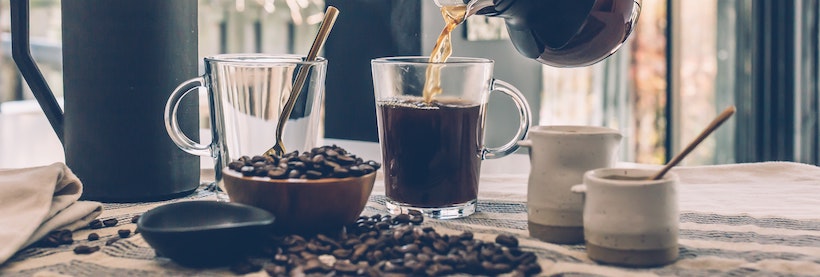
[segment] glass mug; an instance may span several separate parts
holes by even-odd
[[[488,59],[453,57],[444,63],[428,63],[428,57],[393,57],[375,59],[371,61],[377,112],[377,120],[385,177],[386,206],[391,214],[406,213],[410,210],[417,210],[432,218],[454,218],[465,217],[475,212],[481,160],[501,158],[518,149],[517,141],[526,137],[531,120],[529,107],[521,92],[508,83],[492,78],[494,61]],[[488,99],[491,92],[500,92],[512,98],[519,111],[519,127],[513,139],[501,147],[489,148],[484,146],[484,130]],[[422,97],[429,68],[439,72],[442,93],[433,97],[429,104]]]
[[[205,58],[205,75],[185,81],[176,88],[168,99],[165,110],[165,125],[169,136],[180,149],[193,155],[212,156],[215,160],[215,180],[221,191],[225,191],[222,182],[222,170],[232,161],[244,156],[261,155],[276,143],[275,135],[280,114],[291,93],[293,82],[299,70],[309,70],[304,85],[283,132],[283,141],[287,151],[307,151],[319,144],[320,134],[321,107],[323,100],[327,61],[323,58],[308,62],[301,56],[291,55],[239,54],[224,54]],[[207,88],[210,110],[212,140],[209,145],[193,141],[180,130],[177,120],[177,112],[180,100],[189,92],[194,91],[199,87]],[[219,200],[228,200],[223,193],[217,193]]]

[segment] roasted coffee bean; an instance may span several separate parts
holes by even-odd
[[[375,161],[371,160],[368,161],[364,163],[370,166],[375,169],[377,169],[381,167],[381,164]]]
[[[357,266],[348,262],[342,261],[336,261],[333,266],[333,270],[335,270],[339,275],[339,273],[344,274],[355,274],[359,269]]]
[[[481,263],[481,265],[482,269],[486,272],[494,274],[504,273],[505,272],[509,272],[511,269],[510,265],[506,264],[500,264],[494,263],[487,261],[485,261]]]
[[[288,178],[293,179],[299,179],[302,174],[303,173],[296,169],[292,169],[289,173]]]
[[[348,168],[348,172],[349,170],[351,176],[358,177],[365,175],[365,171],[358,166],[351,166]]]
[[[230,266],[230,271],[238,275],[243,275],[251,273],[256,272],[262,269],[262,265],[254,263],[250,261],[246,260],[240,260]]]
[[[406,214],[401,214],[397,215],[393,218],[394,224],[401,224],[410,222],[410,215]]]
[[[256,155],[258,156],[253,156],[251,159],[251,163],[264,162],[267,160],[262,156],[260,156]]]
[[[386,230],[390,228],[390,223],[384,222],[379,222],[375,224],[375,227],[380,230]]]
[[[251,162],[251,158],[248,156],[241,156],[238,160],[249,165]]]
[[[496,237],[495,242],[501,245],[506,246],[511,248],[518,247],[519,242],[518,239],[511,235],[508,235],[500,234]]]
[[[337,167],[333,168],[333,177],[338,178],[346,178],[350,176],[351,175],[348,169],[347,169],[340,167]]]
[[[345,259],[349,258],[352,253],[352,251],[347,249],[337,249],[333,251],[332,250],[332,255],[338,259]]]
[[[289,175],[288,176],[288,172],[286,169],[279,167],[274,168],[274,169],[267,172],[267,176],[273,179],[286,179]]]
[[[399,253],[403,253],[401,254],[408,253],[414,253],[412,254],[418,253],[420,249],[417,244],[406,244],[408,245],[401,246],[401,247],[397,249]]]
[[[322,155],[316,155],[311,158],[311,162],[315,164],[321,164],[325,162],[325,157]]]
[[[323,173],[319,171],[313,170],[307,170],[306,173],[308,179],[319,179],[323,177]]]
[[[355,158],[345,155],[337,155],[336,157],[336,161],[341,165],[348,165],[352,164],[356,162]]]
[[[136,215],[131,218],[131,223],[132,223],[136,224],[141,216],[142,215]]]
[[[255,171],[254,167],[252,166],[243,166],[240,170],[244,177],[245,176],[253,176]]]
[[[115,218],[110,218],[102,221],[103,225],[106,227],[112,227],[117,225],[118,224],[118,220]]]
[[[533,262],[533,263],[520,264],[517,269],[523,272],[527,275],[535,275],[541,272],[542,270],[541,266],[537,263]]]
[[[363,172],[364,174],[368,174],[374,172],[375,170],[372,166],[365,164],[363,164],[358,166]]]
[[[103,227],[103,223],[99,219],[95,219],[90,222],[89,223],[89,228],[94,229],[98,229]]]
[[[321,244],[314,242],[312,242],[307,244],[307,250],[311,252],[317,254],[322,254],[327,253],[331,250],[331,246],[327,245],[319,245]]]
[[[84,245],[77,245],[73,250],[74,253],[80,255],[91,254],[95,252],[100,250],[100,246],[91,246],[91,247]]]
[[[228,164],[228,168],[235,171],[240,172],[243,166],[244,168],[245,164],[246,163],[239,161],[233,161]]]
[[[109,246],[117,242],[120,238],[116,237],[112,238],[111,238],[106,241],[105,245],[108,246]]]
[[[122,229],[118,230],[118,236],[121,238],[128,238],[131,234],[131,230],[127,229]]]
[[[423,216],[412,216],[409,221],[411,223],[415,225],[420,225],[422,224],[424,219]]]
[[[100,237],[99,236],[97,233],[90,233],[87,238],[90,241],[94,241],[99,240]]]
[[[56,231],[52,231],[42,239],[41,238],[40,244],[45,247],[55,247],[63,244],[67,244],[65,243],[62,237],[62,231],[60,230],[54,230]],[[73,242],[73,238],[72,241],[67,243],[69,243],[69,244]]]
[[[365,253],[365,251],[367,251],[369,247],[367,244],[361,244],[354,247],[352,255],[350,259],[356,261],[358,261]]]
[[[327,271],[323,265],[323,263],[317,259],[307,259],[304,265],[303,269],[304,273],[308,274],[322,272],[327,272]]]
[[[468,231],[464,231],[463,233],[458,236],[459,240],[466,240],[464,241],[472,240],[474,236],[472,232]]]
[[[65,230],[60,230],[58,234],[58,240],[59,240],[61,244],[72,244],[73,242],[73,233],[69,230],[63,229]]]

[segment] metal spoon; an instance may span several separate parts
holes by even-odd
[[[292,111],[306,80],[309,70],[303,66],[299,70],[295,81],[293,85],[292,90],[279,118],[276,131],[276,144],[266,151],[264,155],[276,155],[281,156],[286,152],[282,137],[284,127]],[[319,28],[318,32],[308,53],[305,59],[306,62],[315,61],[319,51],[324,44],[333,26],[338,15],[338,9],[332,6],[328,6],[323,20]]]
[[[677,155],[664,166],[664,168],[655,175],[650,178],[652,180],[658,180],[662,178],[670,169],[676,165],[685,157],[700,143],[707,137],[724,122],[734,114],[736,110],[735,106],[732,105],[724,110],[721,114],[716,117],[698,136],[695,140],[690,143],[684,150]]]

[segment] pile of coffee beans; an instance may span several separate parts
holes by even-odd
[[[381,164],[372,160],[365,161],[361,158],[348,152],[344,149],[335,145],[312,148],[309,152],[300,153],[296,151],[288,153],[281,156],[273,155],[251,156],[243,156],[236,160],[229,163],[228,168],[241,173],[245,176],[269,177],[273,179],[312,179],[358,177],[374,172],[380,168]]]
[[[542,270],[534,253],[525,251],[519,248],[517,237],[507,235],[498,235],[493,243],[475,239],[472,232],[466,231],[458,235],[443,235],[436,232],[434,228],[417,226],[424,220],[420,213],[393,216],[385,215],[362,216],[356,222],[345,227],[345,231],[333,236],[320,234],[308,237],[293,235],[274,237],[263,251],[269,261],[262,265],[244,260],[232,266],[231,270],[238,274],[244,274],[257,271],[262,268],[271,276],[302,276],[306,275],[333,276],[439,276],[455,274],[472,274],[489,275],[508,274],[512,276],[529,276],[538,274]]]

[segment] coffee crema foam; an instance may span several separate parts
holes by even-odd
[[[471,103],[467,101],[452,97],[442,97],[436,98],[429,102],[427,102],[421,97],[394,97],[377,101],[379,106],[388,106],[409,108],[429,110],[436,110],[443,107],[450,108],[463,108],[477,106],[480,104],[475,103]]]

